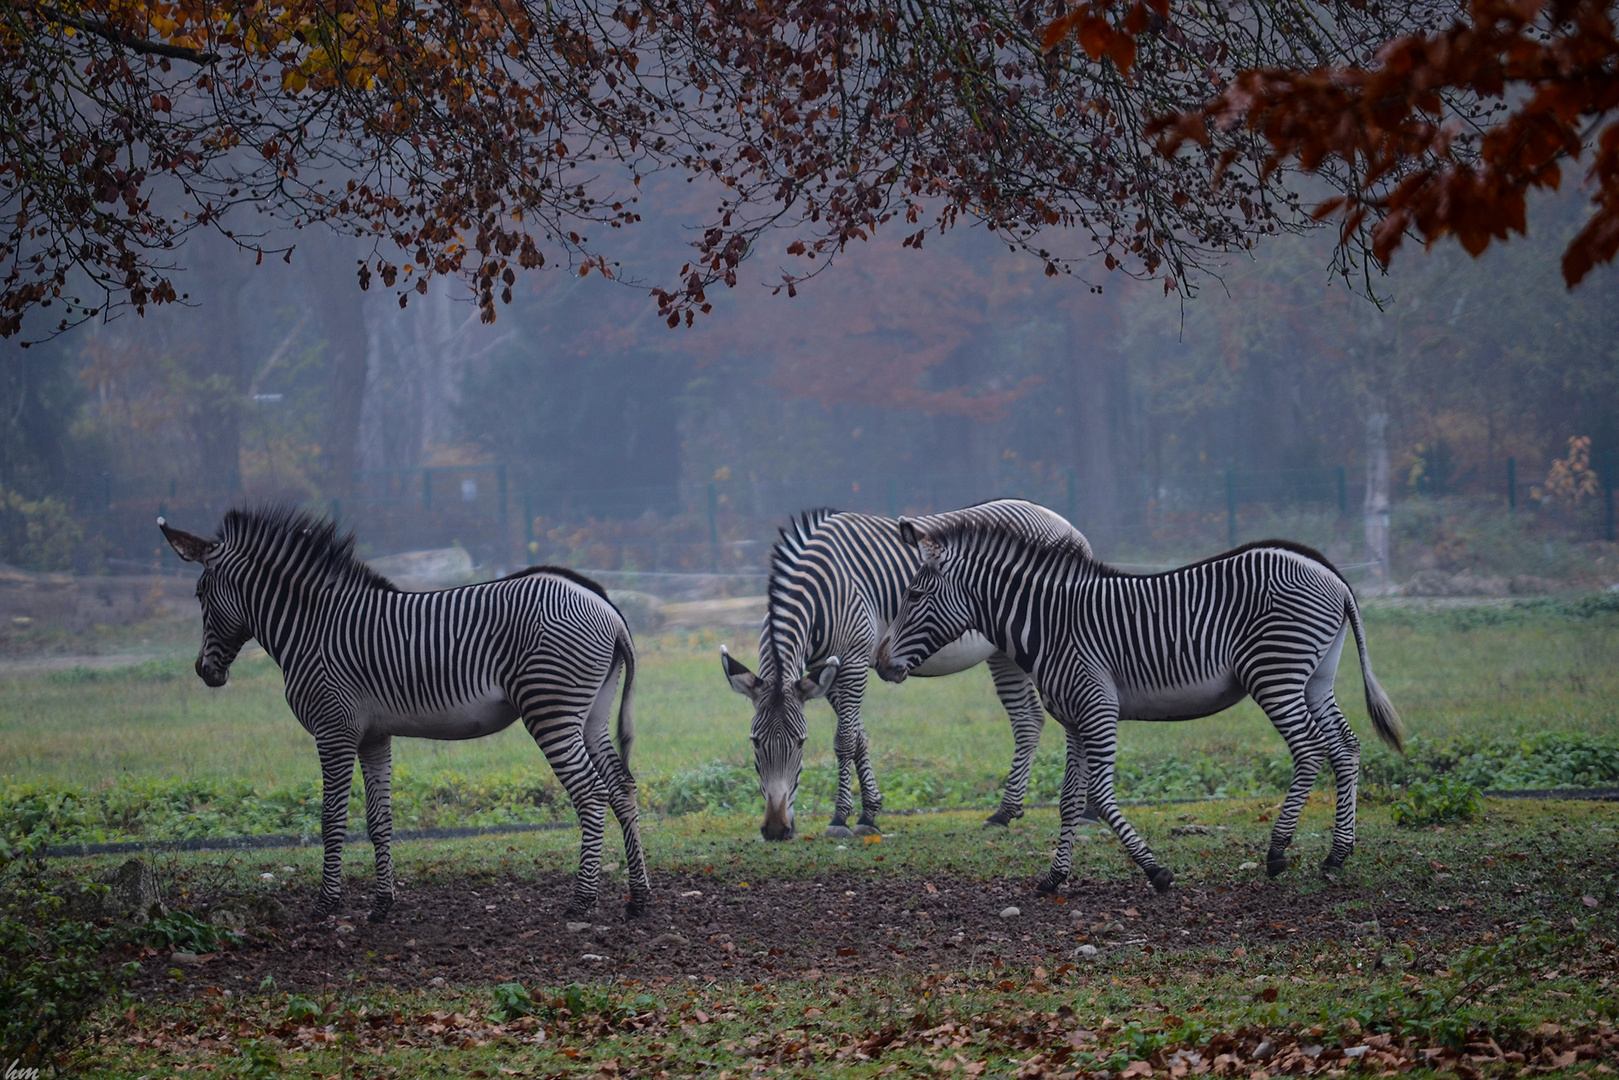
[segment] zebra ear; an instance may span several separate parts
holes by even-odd
[[[899,523],[899,531],[902,542],[911,547],[919,547],[920,535],[912,522],[902,518]]]
[[[722,663],[722,669],[732,689],[739,694],[752,698],[756,695],[760,684],[759,677],[745,665],[731,656],[723,643],[720,647]]]
[[[798,681],[798,689],[801,697],[805,700],[826,696],[835,680],[841,665],[840,659],[836,656],[831,656],[822,666]]]
[[[157,523],[164,536],[181,559],[188,562],[202,562],[221,542],[216,540],[210,541],[181,530],[168,526],[164,518],[158,517]]]

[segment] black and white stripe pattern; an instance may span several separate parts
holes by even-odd
[[[389,790],[391,737],[472,738],[497,732],[521,717],[576,807],[583,837],[571,912],[589,910],[597,899],[606,808],[610,805],[623,830],[632,915],[645,909],[651,890],[639,836],[635,783],[627,765],[633,730],[634,647],[627,625],[598,584],[565,569],[537,567],[498,581],[438,592],[403,593],[353,555],[353,537],[339,537],[333,524],[281,509],[228,512],[213,541],[158,524],[179,555],[204,567],[196,587],[205,626],[196,671],[211,686],[223,685],[240,648],[253,637],[281,667],[292,712],[314,737],[322,768],[324,861],[318,914],[329,915],[340,899],[342,849],[354,766],[358,758],[364,781],[367,827],[375,849],[377,881],[370,919],[381,922],[394,901]],[[610,742],[609,719],[621,668],[625,683],[618,721],[619,751]]]
[[[793,806],[801,770],[805,730],[804,701],[826,695],[838,719],[834,745],[838,766],[838,789],[828,837],[874,833],[882,801],[861,716],[867,673],[878,640],[899,609],[907,584],[920,566],[920,554],[900,541],[897,520],[821,509],[805,512],[782,529],[773,553],[767,616],[760,637],[760,670],[756,676],[722,649],[724,671],[732,686],[756,704],[751,732],[766,811],[762,832],[768,840],[794,836]],[[1015,752],[1002,803],[989,822],[1003,825],[1022,814],[1028,778],[1045,719],[1030,676],[976,633],[967,633],[915,673],[943,676],[987,661],[1013,727]],[[1018,500],[1001,500],[921,519],[935,529],[974,520],[1046,539],[1062,537],[1088,553],[1088,543],[1065,519],[1041,506]],[[859,773],[862,812],[852,830],[847,819],[853,808],[852,777]]]
[[[1086,796],[1160,892],[1174,878],[1120,814],[1112,786],[1119,719],[1184,720],[1207,716],[1252,695],[1286,741],[1294,758],[1294,778],[1272,832],[1267,864],[1272,877],[1284,870],[1302,807],[1324,760],[1332,765],[1337,793],[1333,842],[1324,869],[1339,869],[1355,845],[1359,744],[1334,698],[1333,683],[1347,631],[1356,637],[1370,715],[1381,738],[1396,749],[1403,747],[1403,724],[1370,670],[1358,606],[1348,585],[1322,554],[1278,539],[1258,542],[1168,573],[1139,577],[1113,570],[1070,541],[1031,541],[1020,531],[971,522],[938,528],[920,519],[902,523],[902,531],[925,559],[879,648],[876,667],[883,678],[900,682],[940,646],[975,628],[1032,675],[1048,708],[1068,732],[1068,758],[1061,798],[1062,831],[1055,859],[1039,888],[1051,892],[1069,876],[1074,832]]]

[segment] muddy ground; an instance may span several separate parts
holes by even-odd
[[[552,983],[686,977],[759,982],[1076,962],[1075,949],[1090,943],[1104,956],[1125,947],[1171,950],[1365,937],[1374,916],[1388,939],[1426,941],[1479,931],[1496,921],[1489,915],[1437,905],[1432,897],[1390,898],[1373,889],[1258,878],[1226,886],[1177,886],[1164,897],[1137,880],[1071,884],[1060,900],[1036,896],[1029,882],[989,882],[940,876],[873,881],[869,875],[829,875],[819,882],[726,883],[704,874],[660,875],[651,913],[635,920],[624,917],[621,902],[601,904],[587,925],[565,917],[573,876],[558,874],[535,880],[469,886],[442,884],[403,887],[387,924],[369,924],[363,895],[351,889],[339,919],[318,925],[302,920],[315,901],[314,889],[280,891],[286,914],[249,928],[247,944],[193,961],[160,953],[145,956],[137,987],[145,996],[189,995],[197,984],[256,988],[268,975],[279,989],[305,992],[357,983],[410,989],[516,981]]]

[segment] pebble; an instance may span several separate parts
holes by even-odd
[[[428,985],[434,987],[441,987],[445,985],[446,981],[443,977],[436,977],[428,981]]]
[[[1241,871],[1250,871],[1258,869],[1259,865],[1257,861],[1248,861],[1239,865],[1238,870]]]
[[[597,962],[601,961],[605,961],[610,958],[599,954],[591,953],[582,953],[581,960]]]
[[[1076,910],[1070,913],[1070,920],[1076,923],[1082,923],[1086,918],[1085,914],[1082,911]]]
[[[651,941],[651,945],[666,945],[685,946],[689,944],[689,940],[680,934],[672,932],[668,932],[659,935]]]
[[[1007,919],[1019,916],[1021,913],[1019,908],[1015,906],[1008,906],[999,912],[1000,918]]]
[[[1075,955],[1087,958],[1094,958],[1098,953],[1098,949],[1092,944],[1087,943],[1079,946],[1076,951]]]
[[[274,874],[270,872],[264,872],[259,875],[261,880],[267,882],[273,882],[276,880]]]
[[[199,955],[193,952],[179,950],[172,952],[171,961],[178,965],[193,965],[199,962]]]
[[[602,872],[607,873],[614,873],[620,869],[620,864],[617,862],[604,862],[601,867]]]
[[[590,931],[592,928],[592,924],[588,922],[578,922],[570,921],[565,923],[566,930],[571,933],[578,933]]]

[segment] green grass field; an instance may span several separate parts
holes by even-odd
[[[212,691],[193,676],[187,654],[108,670],[76,669],[0,678],[0,784],[10,790],[47,788],[97,792],[123,785],[181,785],[203,794],[218,784],[300,802],[319,778],[314,745],[284,704],[280,671],[261,653],[238,661],[228,686]],[[1559,610],[1416,613],[1373,608],[1368,617],[1372,663],[1406,721],[1419,757],[1473,754],[1482,739],[1499,758],[1502,748],[1547,733],[1575,740],[1578,760],[1512,764],[1504,776],[1476,766],[1480,787],[1602,783],[1619,779],[1619,615],[1603,611],[1580,618]],[[635,767],[655,810],[751,808],[753,798],[747,729],[751,707],[722,680],[713,633],[659,637],[639,642]],[[1010,730],[983,669],[941,679],[914,679],[897,688],[869,678],[866,719],[889,807],[992,804],[1011,757]],[[1278,791],[1287,776],[1287,748],[1256,706],[1246,702],[1218,716],[1184,724],[1127,723],[1121,730],[1120,790],[1139,797]],[[398,740],[394,760],[404,782],[395,791],[408,824],[449,824],[505,820],[490,808],[550,782],[548,767],[520,725],[496,736],[464,743]],[[816,813],[829,804],[832,781],[831,709],[813,702],[801,810]],[[1399,778],[1404,767],[1379,747],[1365,716],[1359,669],[1350,657],[1339,670],[1338,696],[1366,748],[1370,778]],[[1060,778],[1061,731],[1048,724],[1032,797],[1050,799]],[[80,829],[79,836],[143,833],[138,823],[126,829]],[[410,817],[412,799],[433,801],[440,809]],[[732,639],[731,650],[753,663],[752,643]],[[454,794],[481,784],[519,794]],[[506,817],[523,817],[523,806],[506,807]],[[144,832],[161,835],[151,814]],[[564,812],[556,800],[541,816]]]

